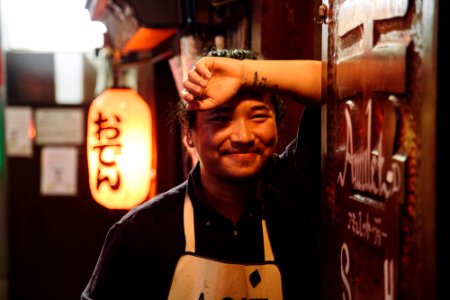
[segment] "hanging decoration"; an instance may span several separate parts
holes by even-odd
[[[110,209],[130,209],[148,198],[152,180],[154,180],[152,165],[153,157],[152,149],[154,141],[152,137],[152,122],[151,111],[145,100],[140,97],[135,91],[129,88],[117,88],[113,87],[105,90],[92,102],[88,112],[87,137],[87,148],[90,190],[95,201]]]

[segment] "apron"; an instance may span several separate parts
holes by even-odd
[[[192,204],[189,197],[186,192],[184,207],[184,232],[186,241],[185,252],[180,258],[177,264],[172,282],[168,300],[175,300],[263,300],[267,299],[274,300],[282,300],[282,288],[280,271],[274,262],[274,258],[267,231],[265,220],[262,218],[262,223],[265,263],[252,265],[233,263],[228,263],[203,257],[195,256],[195,245],[194,216]]]

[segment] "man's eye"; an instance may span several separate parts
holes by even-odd
[[[252,116],[252,119],[265,119],[270,118],[270,115],[268,114],[256,114]]]
[[[230,120],[231,119],[227,116],[215,116],[211,118],[210,117],[210,121],[215,122],[226,122]]]

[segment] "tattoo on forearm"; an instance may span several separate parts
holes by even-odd
[[[263,76],[260,80],[258,72],[255,72],[254,75],[252,87],[256,90],[256,89],[260,89],[264,90],[267,89],[267,78]]]
[[[275,87],[270,87],[267,82],[267,77],[263,76],[262,75],[261,79],[257,71],[256,73],[255,71],[252,86],[253,90],[267,91],[271,90],[275,90],[277,89],[277,85],[273,86]]]
[[[258,73],[256,72],[255,71],[252,85],[252,89],[256,89],[258,78]]]

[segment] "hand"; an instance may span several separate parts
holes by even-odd
[[[218,106],[224,103],[236,94],[243,84],[244,68],[243,61],[229,58],[217,57],[204,57],[197,62],[192,70],[189,70],[188,77],[183,83],[182,99],[188,102],[187,110],[207,110]]]

